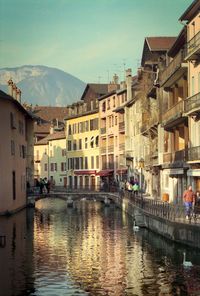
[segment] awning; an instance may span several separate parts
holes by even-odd
[[[77,175],[95,175],[96,174],[96,170],[74,170],[74,174]]]
[[[105,169],[107,170],[102,170],[96,173],[96,175],[103,176],[108,176],[113,174],[114,170],[110,169]]]
[[[127,168],[120,168],[122,169],[117,169],[116,173],[117,171],[117,174],[123,174],[127,173]]]

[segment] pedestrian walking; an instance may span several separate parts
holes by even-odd
[[[188,185],[188,189],[184,191],[183,195],[183,199],[185,208],[185,211],[186,219],[190,219],[191,218],[192,210],[195,204],[195,194],[192,189],[192,188],[191,184],[189,187]]]

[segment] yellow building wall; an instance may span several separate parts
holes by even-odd
[[[98,113],[93,114],[83,115],[76,118],[68,119],[66,123],[67,139],[67,144],[68,146],[68,141],[71,141],[72,145],[72,151],[67,151],[67,163],[69,158],[79,158],[83,157],[83,170],[94,170],[99,171],[99,166],[97,162],[97,157],[99,157],[99,143],[97,147],[96,142],[96,137],[99,137],[99,128],[91,131],[91,130],[83,132],[80,133],[78,130],[75,132],[72,131],[72,135],[68,135],[68,129],[69,125],[73,126],[75,124],[79,125],[78,124],[83,122],[92,120],[93,119],[99,119],[99,117]],[[95,176],[95,184],[98,185],[99,181],[99,177],[94,174],[92,175],[82,175],[83,177],[83,185],[85,185],[85,176],[89,176],[89,185],[91,185],[91,176]],[[79,171],[82,169],[69,169],[67,173],[68,179],[68,185],[69,183],[69,176],[72,176],[73,183],[74,181],[74,176],[77,174],[74,174],[74,170]],[[76,140],[77,146],[77,150],[73,150],[73,141]],[[88,169],[85,168],[85,160],[86,156],[88,160]],[[92,148],[90,144],[91,142],[92,136],[94,140],[94,147]],[[82,149],[79,148],[79,139],[83,140],[82,141]],[[80,175],[77,175],[78,181],[78,185],[80,185]],[[94,166],[92,166],[92,159],[92,155],[94,158]],[[87,147],[86,144],[86,138],[87,140]],[[99,127],[99,123],[98,121],[98,125]]]

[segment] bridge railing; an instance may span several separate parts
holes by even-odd
[[[82,193],[83,192],[119,192],[119,188],[117,185],[113,185],[105,184],[103,186],[97,185],[88,185],[80,186],[82,185],[76,186],[51,186],[50,191],[50,193],[55,193],[62,192],[60,193],[72,192],[76,193],[78,192]],[[45,186],[41,189],[40,187],[32,186],[34,187],[29,187],[27,190],[27,195],[30,196],[36,195],[47,194],[47,190]]]
[[[158,200],[154,200],[146,198],[137,197],[133,195],[130,198],[131,202],[138,207],[142,209],[146,212],[155,216],[167,219],[168,220],[175,222],[182,222],[186,220],[185,208],[184,205],[176,204],[171,204],[167,202],[163,202]],[[195,205],[191,212],[190,219],[188,220],[194,219],[195,223],[200,223],[200,207]]]

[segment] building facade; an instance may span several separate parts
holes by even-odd
[[[93,109],[87,111],[86,105],[82,102],[78,102],[70,107],[68,106],[70,115],[65,119],[66,123],[66,133],[67,145],[66,150],[67,172],[67,186],[74,189],[83,188],[90,189],[88,188],[96,189],[100,185],[99,181],[99,177],[97,173],[99,169],[99,119],[98,106],[96,101],[93,101]]]
[[[0,153],[0,189],[1,187],[0,196],[0,214],[11,213],[16,211],[26,206],[27,188],[27,183],[32,184],[33,182],[33,120],[32,115],[23,108],[20,101],[20,97],[16,96],[16,87],[10,79],[9,86],[11,95],[8,95],[1,91],[0,92],[0,118],[1,122],[0,129],[1,138]]]
[[[188,64],[188,95],[184,102],[184,112],[187,117],[188,115],[188,122],[189,136],[188,149],[185,154],[186,160],[189,165],[189,168],[187,172],[188,180],[188,184],[191,184],[194,189],[200,191],[200,11],[200,1],[194,1],[188,9],[184,13],[181,17],[179,21],[185,22],[187,31],[187,40],[186,47],[185,60]]]

